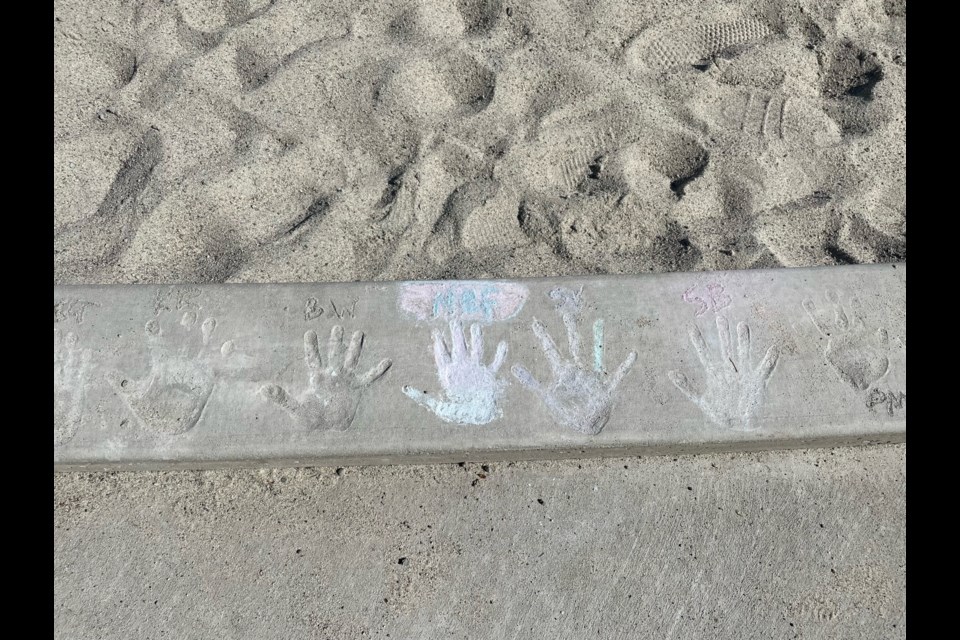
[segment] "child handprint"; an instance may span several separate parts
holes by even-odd
[[[359,331],[354,332],[344,355],[343,330],[342,326],[333,326],[328,343],[327,367],[322,366],[318,337],[316,331],[308,330],[304,335],[304,358],[309,374],[309,388],[297,399],[292,398],[288,392],[275,383],[261,387],[261,393],[292,416],[303,429],[344,431],[349,428],[356,414],[363,392],[384,374],[391,365],[391,360],[384,359],[366,373],[359,374],[357,369],[365,335]]]
[[[779,359],[780,350],[777,345],[771,346],[759,364],[754,367],[750,327],[744,321],[737,325],[738,351],[733,352],[728,320],[723,316],[717,316],[716,322],[719,335],[720,349],[719,359],[710,354],[700,329],[694,324],[689,327],[690,340],[702,364],[706,380],[704,393],[700,395],[694,392],[686,376],[682,372],[668,371],[668,377],[684,395],[698,406],[709,419],[719,426],[728,429],[747,431],[755,429],[754,417],[764,398],[766,387]]]
[[[488,366],[483,363],[484,343],[480,325],[475,322],[470,328],[470,345],[468,350],[461,320],[455,319],[450,322],[451,344],[449,349],[439,329],[433,330],[434,357],[440,383],[444,391],[443,398],[436,398],[423,391],[407,386],[403,386],[403,392],[414,401],[430,410],[443,420],[463,424],[486,424],[500,416],[501,412],[498,405],[507,383],[496,376],[505,359],[508,349],[506,342],[500,342],[493,360]]]
[[[64,333],[59,329],[54,330],[54,445],[59,446],[73,438],[80,426],[83,413],[83,401],[85,388],[88,383],[87,376],[90,369],[92,353],[89,349],[80,348],[75,334],[71,332]]]
[[[837,292],[829,291],[825,296],[833,309],[819,309],[811,299],[803,300],[803,307],[821,334],[828,338],[828,344],[824,353],[826,358],[843,380],[863,392],[885,375],[889,368],[889,344],[887,331],[881,327],[871,335],[862,319],[856,316],[851,319],[841,303]]]
[[[603,321],[599,318],[594,325],[594,361],[592,369],[582,361],[580,334],[576,325],[576,319],[582,307],[580,293],[565,289],[556,289],[549,295],[555,300],[567,331],[571,359],[564,361],[554,341],[543,324],[535,318],[532,326],[533,332],[540,340],[553,374],[553,380],[547,387],[542,384],[522,365],[517,364],[512,367],[513,374],[521,383],[540,397],[548,408],[557,422],[575,431],[590,435],[598,434],[608,421],[613,402],[615,390],[632,367],[637,357],[636,352],[630,352],[612,376],[608,375],[603,366],[604,345],[603,340]]]
[[[196,311],[163,311],[146,323],[145,332],[150,353],[150,373],[140,380],[132,380],[117,372],[107,373],[108,381],[142,425],[149,430],[166,435],[179,435],[189,430],[197,424],[210,397],[216,381],[215,370],[221,358],[229,356],[233,348],[232,341],[216,344],[212,340],[217,324],[216,318],[208,317],[200,323]]]

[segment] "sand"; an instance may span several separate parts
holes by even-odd
[[[55,1],[55,278],[60,283],[185,281],[206,282],[326,281],[527,276],[792,266],[905,260],[905,3],[892,0],[709,2],[430,0],[395,2],[79,2]]]
[[[104,1],[55,0],[55,283],[103,283],[331,281],[542,276],[804,266],[905,260],[905,1],[438,0],[367,2],[342,0]],[[54,493],[55,633],[56,637],[552,638],[637,638],[639,628],[661,638],[905,638],[905,446],[827,451],[517,464],[181,473],[57,474]]]

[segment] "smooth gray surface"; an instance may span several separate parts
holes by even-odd
[[[59,638],[305,638],[328,640],[452,638],[473,640],[686,639],[743,640],[781,638],[869,640],[905,638],[905,444],[862,448],[566,462],[536,462],[393,467],[55,475],[55,635]]]
[[[62,469],[79,467],[354,464],[470,459],[505,459],[795,446],[905,440],[905,264],[825,268],[487,282],[55,287],[55,466]]]

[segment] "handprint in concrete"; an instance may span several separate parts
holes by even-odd
[[[744,321],[737,324],[737,351],[733,351],[729,322],[725,316],[718,315],[716,321],[719,339],[719,355],[711,353],[699,328],[695,325],[689,326],[689,337],[703,368],[705,387],[702,395],[695,391],[684,373],[676,371],[668,371],[668,377],[681,392],[698,407],[711,422],[725,429],[748,431],[757,429],[756,415],[764,400],[768,383],[776,367],[780,354],[779,345],[770,346],[761,361],[755,365],[753,359],[751,329]]]
[[[804,300],[802,305],[816,327],[828,340],[824,354],[828,362],[834,367],[841,379],[858,390],[865,391],[884,376],[889,369],[889,341],[887,331],[881,327],[872,333],[859,316],[851,317],[840,301],[839,292],[830,291],[825,295],[829,304],[829,308],[820,308],[810,299]]]
[[[365,391],[385,374],[393,362],[389,359],[383,359],[372,368],[364,372],[359,372],[358,367],[364,342],[364,334],[359,331],[353,333],[349,345],[345,348],[343,342],[343,327],[333,325],[328,342],[326,367],[322,364],[317,333],[309,329],[304,335],[304,359],[308,372],[308,387],[298,398],[294,398],[281,386],[274,384],[264,385],[260,391],[262,395],[287,412],[302,429],[310,431],[345,431],[351,426]]]
[[[92,351],[79,346],[76,334],[55,328],[54,333],[54,446],[60,446],[71,440],[80,428],[83,414],[85,390],[91,365]]]
[[[491,364],[484,364],[484,341],[481,326],[477,322],[470,326],[470,345],[466,340],[461,320],[457,317],[450,321],[450,346],[446,342],[440,329],[433,329],[434,357],[439,381],[444,393],[439,398],[413,387],[403,386],[403,393],[447,422],[476,425],[487,424],[502,415],[500,403],[508,382],[497,375],[507,355],[508,347],[506,342],[500,342]]]
[[[218,321],[211,316],[200,322],[196,311],[164,310],[145,324],[145,333],[150,354],[150,371],[145,377],[135,380],[115,371],[107,374],[108,381],[143,427],[152,432],[167,435],[179,435],[192,429],[199,421],[213,391],[216,381],[216,370],[222,359],[229,356],[233,349],[233,342],[213,341]]]
[[[637,357],[636,352],[630,352],[614,373],[609,376],[603,366],[604,354],[603,320],[599,319],[594,323],[593,362],[592,367],[583,360],[581,336],[577,324],[582,307],[582,294],[565,288],[556,288],[549,295],[554,300],[567,332],[570,358],[564,359],[543,323],[534,318],[532,330],[539,339],[552,371],[552,379],[549,384],[540,383],[523,365],[515,364],[512,368],[513,375],[527,388],[541,398],[555,420],[566,427],[583,434],[594,435],[601,431],[609,419],[617,387],[632,367]]]

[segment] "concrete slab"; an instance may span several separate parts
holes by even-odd
[[[453,638],[475,640],[638,640],[900,639],[906,637],[906,446],[887,446],[671,457],[421,466],[71,474],[54,474],[54,622],[56,638],[145,639],[176,638],[366,640]]]
[[[55,286],[55,468],[60,470],[268,465],[297,466],[641,454],[905,441],[905,264],[819,268],[497,281],[237,285]]]

